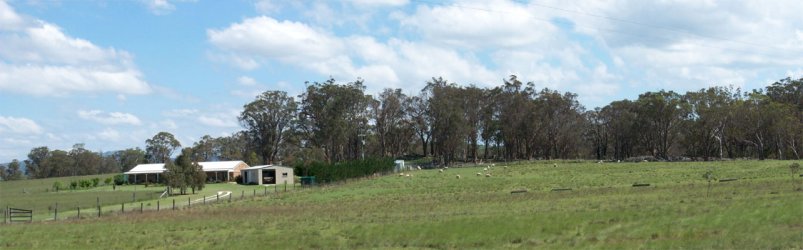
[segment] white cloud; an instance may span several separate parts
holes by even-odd
[[[169,110],[162,112],[163,115],[169,117],[184,117],[196,114],[199,111],[196,109],[171,109],[173,110]]]
[[[272,0],[256,0],[254,4],[254,6],[257,11],[257,12],[265,14],[270,13],[277,12],[280,8],[280,6]]]
[[[68,36],[57,26],[44,21],[20,16],[5,2],[0,2],[0,15],[1,29],[9,32],[0,33],[0,65],[0,91],[41,96],[58,96],[76,92],[109,92],[127,94],[148,94],[152,89],[134,64],[131,55],[124,51],[119,51],[113,48],[102,48],[86,40]]]
[[[161,15],[168,14],[175,10],[175,6],[167,0],[143,0],[143,3],[148,7],[151,12],[157,15]]]
[[[354,5],[360,7],[397,7],[409,4],[409,0],[349,0],[346,2],[349,2]]]
[[[87,111],[81,110],[77,112],[79,117],[83,119],[92,121],[108,125],[124,124],[135,125],[140,125],[141,123],[140,119],[134,115],[129,113],[114,112],[106,113],[99,110],[91,110]]]
[[[198,119],[199,122],[205,125],[215,127],[237,127],[238,125],[236,121],[236,119],[231,119],[231,117],[212,116],[208,115],[201,115]]]
[[[107,128],[98,134],[98,138],[103,140],[110,141],[116,141],[120,139],[120,133],[116,130],[111,128]]]
[[[38,134],[42,133],[42,129],[37,123],[30,119],[26,118],[21,118],[0,116],[0,134],[6,133],[19,134]]]
[[[240,76],[237,81],[240,85],[247,86],[252,86],[257,85],[257,84],[256,80],[250,77],[246,76]]]

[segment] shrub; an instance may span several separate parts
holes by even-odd
[[[235,182],[238,184],[243,184],[243,177],[241,176],[236,176],[235,178]]]
[[[110,176],[108,179],[107,177],[104,181],[104,184],[107,185],[111,184],[113,180]]]
[[[93,181],[84,179],[79,181],[79,186],[82,188],[88,188],[92,187],[92,182]]]
[[[121,174],[114,176],[114,181],[115,185],[121,185],[128,184],[128,181],[125,175]]]
[[[99,185],[100,181],[100,179],[98,178],[94,178],[90,180],[92,181],[92,187],[97,187]]]
[[[55,182],[54,182],[52,186],[53,190],[55,190],[57,192],[62,189],[63,189],[63,184],[61,182],[57,181]]]
[[[78,187],[78,181],[76,180],[74,180],[70,182],[70,188],[74,190],[75,189]]]

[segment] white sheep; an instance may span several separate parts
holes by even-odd
[[[488,173],[484,176],[489,177],[491,177],[491,175],[492,174]]]
[[[439,172],[442,173],[443,173],[443,169],[439,169]]]
[[[460,175],[456,175],[456,178],[459,179],[462,177]]]
[[[477,176],[481,176],[482,174],[478,172],[479,173],[476,173]]]
[[[493,164],[490,165],[495,167],[495,163]]]
[[[404,173],[399,173],[400,178],[401,177],[404,177]]]
[[[487,166],[486,168],[483,168],[483,171],[488,171],[488,170]]]
[[[420,166],[416,166],[418,170],[421,170],[421,167]]]
[[[411,175],[410,174],[406,174],[405,177],[411,177]]]
[[[557,164],[555,163],[553,163],[553,167],[557,167]]]

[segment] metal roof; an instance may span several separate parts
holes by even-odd
[[[242,169],[245,170],[249,170],[266,169],[271,169],[282,168],[293,169],[290,167],[283,166],[265,165],[262,165],[258,166],[254,166]]]
[[[218,171],[222,171],[233,172],[236,167],[240,164],[244,164],[244,161],[220,161],[218,162],[198,162],[202,167],[205,172]],[[129,171],[123,174],[147,174],[162,173],[166,170],[164,163],[156,163],[152,164],[140,164],[136,166]]]
[[[165,170],[165,164],[163,163],[156,163],[154,164],[140,164],[136,166],[127,172],[123,173],[126,174],[144,174],[163,173]]]

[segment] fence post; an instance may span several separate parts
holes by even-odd
[[[285,179],[284,184],[284,192],[287,192],[287,182]]]
[[[136,192],[132,193],[132,203],[135,202],[136,197],[136,193],[134,193]]]
[[[81,220],[80,219],[80,207],[77,207],[77,214],[78,212],[77,219]]]
[[[256,191],[254,188],[252,197],[255,197],[255,193]]]
[[[202,204],[205,205],[206,205],[206,197],[202,195]]]
[[[96,204],[98,212],[98,217],[101,217],[101,209],[99,201],[99,197],[96,197]]]
[[[175,210],[176,209],[175,204],[175,199],[173,199],[172,204],[172,210]]]
[[[121,203],[121,213],[124,213],[124,203],[125,202]]]
[[[241,190],[241,201],[244,197],[244,190]]]
[[[9,206],[6,206],[5,210],[4,211],[4,223],[7,223],[8,218],[9,214]]]
[[[220,197],[219,193],[217,193],[216,198],[216,202],[219,202],[219,195]]]
[[[191,199],[188,195],[188,208],[191,208]]]
[[[267,187],[264,187],[264,192],[263,196],[267,196]]]
[[[232,192],[230,192],[228,198],[228,202],[231,203],[232,197],[233,196]]]
[[[160,211],[160,202],[161,201],[157,200],[157,212]]]
[[[140,211],[142,214],[143,210],[143,203],[141,203]]]
[[[278,188],[276,183],[275,185],[274,183],[274,193],[278,192],[278,189],[276,188]]]
[[[55,206],[54,221],[57,221],[58,215],[58,203],[56,203]]]

